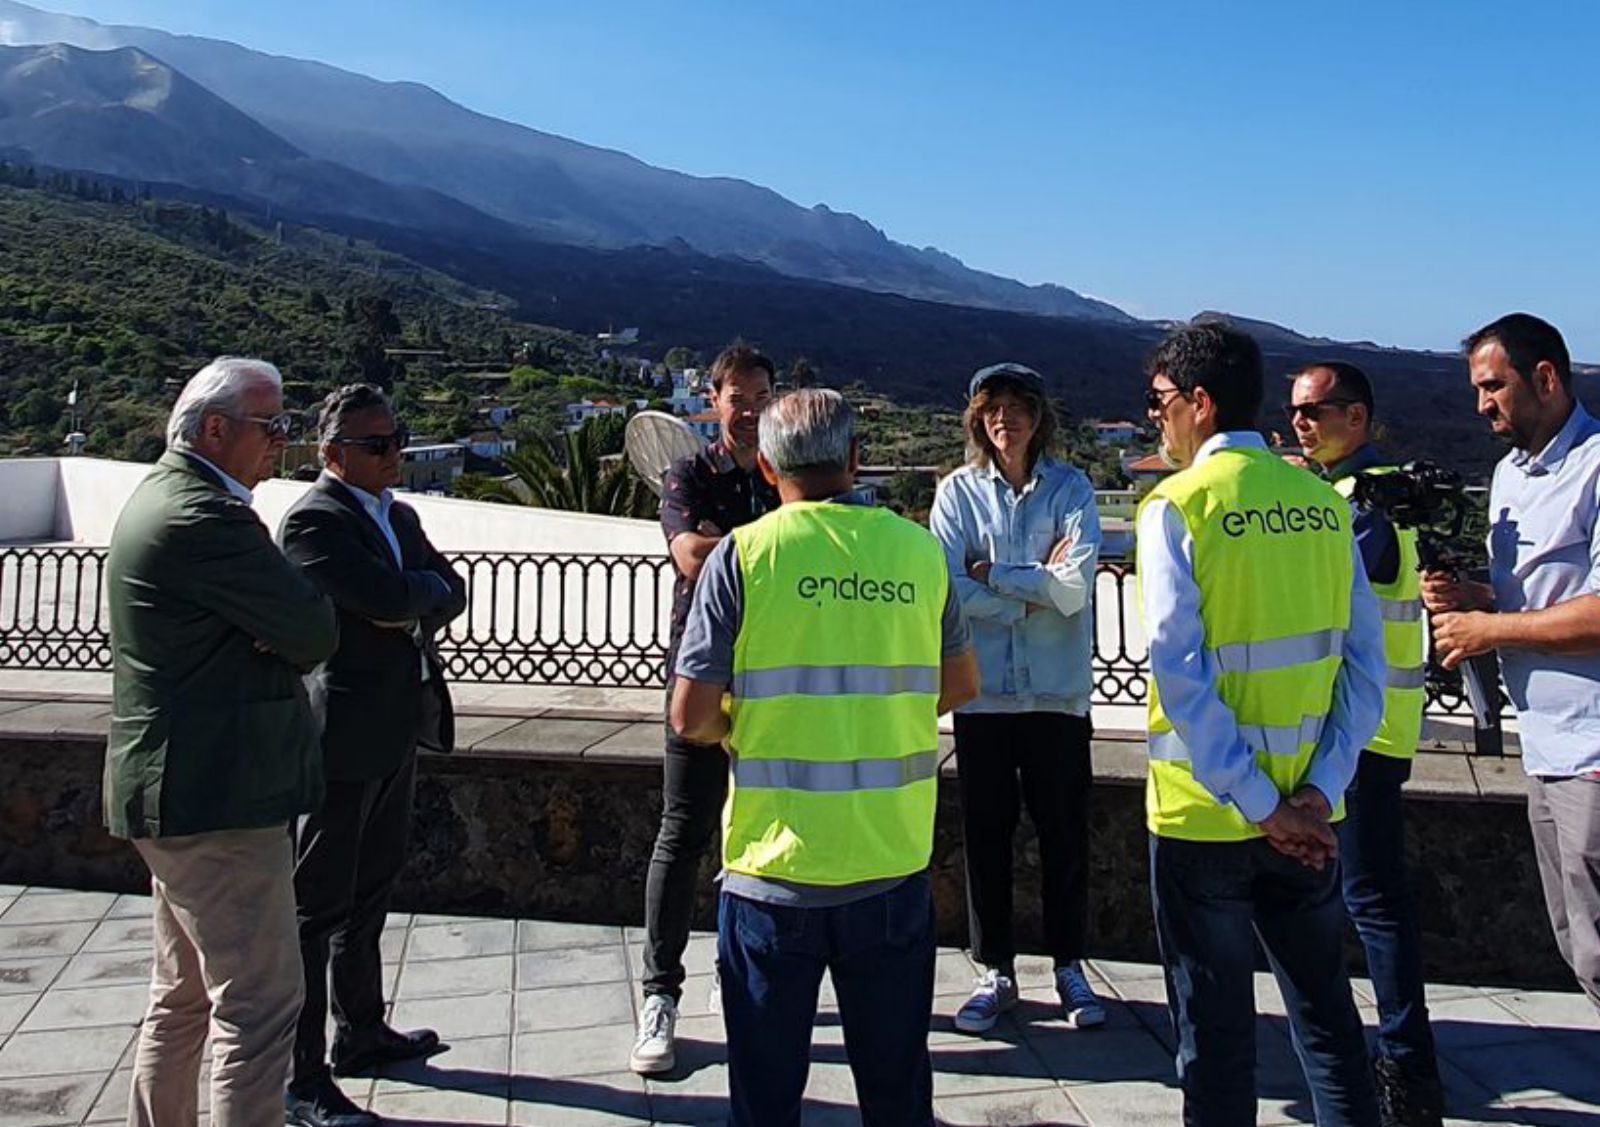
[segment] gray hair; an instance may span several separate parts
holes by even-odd
[[[810,472],[847,470],[854,433],[854,412],[839,392],[828,389],[801,389],[789,393],[771,402],[761,414],[759,428],[759,450],[780,477],[792,478]]]
[[[190,450],[198,438],[206,414],[221,414],[236,420],[243,414],[243,396],[250,388],[264,384],[281,389],[283,379],[278,369],[267,361],[251,358],[224,356],[215,359],[190,378],[180,394],[170,416],[167,429],[168,447],[175,450]]]
[[[375,385],[358,383],[340,387],[326,396],[321,407],[318,421],[320,454],[325,464],[327,447],[342,434],[346,420],[350,415],[369,410],[377,409],[392,410],[390,401],[383,391]]]

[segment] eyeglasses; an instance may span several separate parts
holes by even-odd
[[[375,457],[384,457],[392,450],[402,449],[409,443],[410,437],[407,428],[401,427],[389,434],[330,439],[328,444],[346,447],[356,447]]]
[[[1285,404],[1283,409],[1286,416],[1292,422],[1299,416],[1303,415],[1315,420],[1320,418],[1325,408],[1336,407],[1348,407],[1358,401],[1345,398],[1334,398],[1324,400]]]
[[[1145,392],[1145,402],[1148,412],[1161,414],[1174,397],[1187,398],[1186,394],[1180,389],[1176,388],[1159,389],[1152,387]]]
[[[239,417],[239,421],[255,423],[263,427],[270,438],[288,438],[292,432],[295,416],[287,411],[270,417],[246,415]]]

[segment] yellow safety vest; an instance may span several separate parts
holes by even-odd
[[[938,769],[937,705],[941,660],[941,620],[950,581],[942,549],[926,530],[883,509],[849,504],[793,502],[733,532],[743,587],[743,616],[735,645],[730,713],[731,787],[724,813],[724,866],[731,872],[815,885],[834,886],[912,874],[927,867],[931,853]]]
[[[1421,598],[1416,530],[1395,527],[1400,557],[1398,575],[1392,584],[1371,583],[1383,619],[1387,675],[1383,721],[1367,749],[1379,754],[1402,759],[1414,758],[1420,741],[1425,700],[1425,631]],[[1354,489],[1354,477],[1345,477],[1334,483],[1334,488],[1348,498]],[[1375,467],[1366,473],[1393,473],[1393,467]]]
[[[1217,673],[1220,698],[1236,717],[1241,737],[1254,751],[1258,764],[1286,797],[1303,785],[1329,712],[1349,621],[1353,560],[1349,505],[1329,486],[1264,449],[1231,446],[1157,485],[1144,503],[1159,497],[1174,506],[1191,536],[1205,643]],[[1248,840],[1262,833],[1230,804],[1224,805],[1193,777],[1190,753],[1162,709],[1158,684],[1152,679],[1149,694],[1149,771],[1146,794],[1148,827],[1156,835],[1200,841]]]

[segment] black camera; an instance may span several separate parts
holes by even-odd
[[[1413,461],[1397,468],[1356,473],[1352,499],[1360,508],[1380,512],[1398,527],[1416,531],[1419,569],[1461,575],[1478,564],[1478,552],[1461,540],[1469,509],[1463,479],[1455,472],[1426,461]],[[1474,717],[1475,743],[1478,754],[1503,755],[1503,740],[1499,718],[1504,702],[1498,686],[1498,660],[1493,652],[1470,658],[1454,674],[1432,665],[1428,675],[1433,692],[1458,690],[1466,697]]]

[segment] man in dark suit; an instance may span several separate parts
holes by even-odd
[[[335,651],[337,624],[331,602],[284,560],[251,505],[253,487],[271,475],[291,428],[277,369],[261,360],[223,356],[196,373],[181,392],[168,424],[168,450],[129,499],[112,532],[107,569],[114,699],[104,778],[105,816],[112,835],[130,840],[151,871],[154,953],[150,999],[134,1053],[128,1122],[135,1127],[196,1122],[198,1075],[209,1031],[211,1040],[210,1115],[217,1127],[276,1127],[302,993],[287,826],[322,800],[321,752],[301,676]]]
[[[453,715],[434,634],[466,609],[466,584],[427,539],[413,509],[393,497],[406,437],[381,390],[368,385],[351,385],[329,394],[321,410],[320,437],[325,472],[285,516],[278,536],[285,554],[336,606],[341,633],[338,650],[306,679],[321,734],[327,794],[321,809],[298,820],[295,883],[306,997],[297,1032],[293,1071],[286,1099],[287,1120],[305,1127],[363,1127],[378,1120],[344,1097],[332,1077],[363,1073],[389,1062],[430,1054],[440,1045],[433,1030],[400,1033],[385,1024],[380,941],[390,894],[403,864],[411,821],[417,746],[448,752],[453,744]],[[330,1068],[324,1050],[330,962],[334,1029]]]

